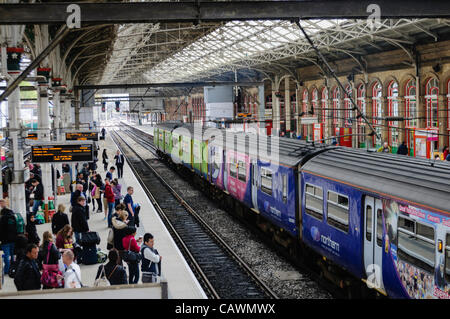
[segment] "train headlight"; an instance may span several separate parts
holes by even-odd
[[[441,253],[443,249],[443,244],[442,240],[439,240],[438,243],[438,252],[440,252]]]

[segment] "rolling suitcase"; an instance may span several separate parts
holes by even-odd
[[[82,263],[85,265],[89,265],[96,264],[98,260],[97,251],[96,245],[85,245],[87,246],[83,246],[82,257]]]

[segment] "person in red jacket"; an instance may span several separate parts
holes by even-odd
[[[104,198],[108,199],[107,200],[108,206],[108,227],[111,228],[112,228],[112,216],[115,202],[115,198],[110,182],[108,178],[106,178],[105,181],[105,189]]]
[[[125,250],[129,250],[140,254],[140,247],[138,244],[142,243],[142,237],[140,237],[137,242],[135,238],[136,232],[136,227],[132,226],[127,228],[126,233],[127,235],[122,239],[122,243]],[[126,264],[128,264],[129,268],[129,284],[134,284],[138,283],[139,279],[139,262],[130,262]]]

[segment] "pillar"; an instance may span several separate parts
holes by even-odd
[[[291,135],[291,113],[290,98],[290,94],[289,77],[286,77],[285,80],[285,110],[286,132],[286,136],[290,137]]]
[[[8,114],[10,142],[9,147],[13,154],[13,160],[14,164],[13,173],[13,178],[9,190],[10,208],[16,213],[20,213],[26,221],[26,208],[25,197],[24,174],[23,151],[23,139],[21,136],[20,109],[20,91],[18,86],[8,97]],[[11,84],[20,73],[19,65],[21,52],[24,51],[20,48],[8,48],[9,50],[4,46],[1,47],[2,63],[2,73],[8,73],[7,80],[7,84]],[[19,55],[15,65],[11,69],[11,55],[15,53],[8,52],[8,63],[6,63],[7,59],[7,51],[11,51],[17,49]],[[9,64],[10,69],[6,70],[6,65]]]
[[[279,91],[279,80],[278,76],[275,76],[274,80],[272,83],[272,117],[273,121],[272,134],[274,136],[279,136],[280,128],[280,102],[279,98],[274,94]]]
[[[296,123],[296,136],[298,137],[301,133],[301,128],[299,116],[300,98],[300,90],[299,83],[296,83],[296,88],[295,92],[296,100],[296,106],[294,114],[295,119]]]
[[[259,133],[262,134],[266,134],[267,132],[265,128],[265,98],[264,85],[260,85],[258,88],[258,99],[259,103],[258,114],[257,119],[258,117],[259,129]]]

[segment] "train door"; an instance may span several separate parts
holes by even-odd
[[[257,210],[258,210],[257,196],[258,185],[257,180],[258,182],[258,178],[257,171],[258,171],[257,166],[257,161],[256,159],[252,159],[251,166],[252,167],[251,178],[252,199],[252,203],[254,208]]]
[[[367,283],[370,288],[374,288],[384,293],[384,288],[382,274],[383,235],[383,223],[382,219],[383,213],[383,209],[382,200],[374,198],[366,195],[364,203],[364,264],[367,277]]]

